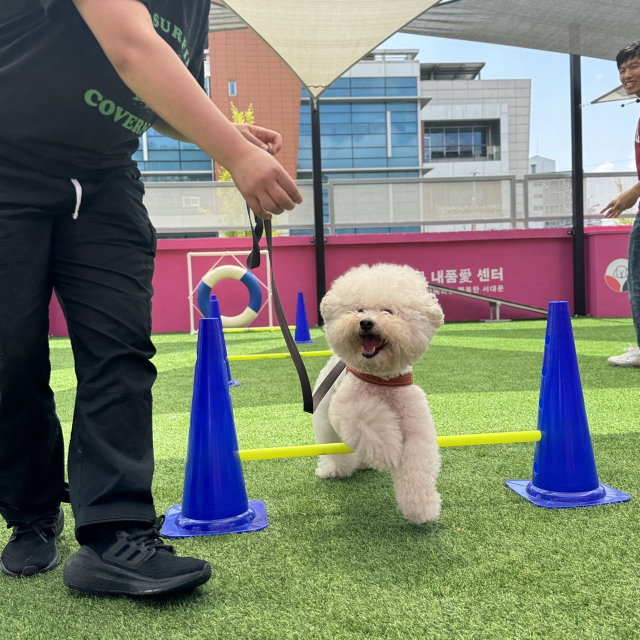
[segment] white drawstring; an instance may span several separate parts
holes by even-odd
[[[76,203],[74,212],[72,216],[74,220],[78,218],[80,205],[81,205],[82,195],[82,188],[78,180],[74,179],[70,179],[75,189],[76,193]]]

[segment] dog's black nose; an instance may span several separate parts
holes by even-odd
[[[359,322],[360,326],[363,331],[369,331],[374,328],[374,323],[372,320],[368,319],[364,319]]]

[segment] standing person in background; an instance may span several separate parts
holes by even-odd
[[[151,490],[153,467],[151,388],[156,378],[151,337],[151,298],[156,236],[142,202],[144,189],[133,157],[139,136],[152,126],[165,135],[193,142],[228,170],[256,216],[267,218],[291,209],[302,200],[294,182],[269,152],[278,153],[282,143],[279,133],[229,122],[202,90],[204,53],[207,43],[210,0],[5,0],[0,3],[0,449],[0,513],[13,532],[0,557],[0,570],[8,576],[21,577],[52,570],[62,561],[55,542],[64,525],[60,503],[65,497],[63,439],[49,382],[48,305],[54,289],[67,319],[75,362],[77,394],[69,452],[69,492],[80,549],[65,562],[64,583],[81,592],[135,595],[163,594],[196,587],[209,579],[212,569],[204,560],[181,558],[160,539]]]
[[[622,355],[609,357],[608,362],[614,366],[629,367],[640,367],[640,216],[636,216],[630,236],[628,255],[628,278],[629,294],[632,316],[636,334],[636,345],[630,345]],[[625,46],[618,54],[616,60],[622,83],[628,95],[634,95],[640,98],[640,41]],[[640,197],[640,181],[631,188],[610,202],[601,212],[608,218],[614,218],[634,206]],[[640,120],[636,128],[635,143],[636,164],[640,180]]]

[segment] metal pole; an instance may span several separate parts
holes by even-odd
[[[322,175],[321,148],[319,104],[317,98],[311,98],[310,104],[311,108],[312,161],[315,235],[312,240],[315,244],[316,272],[316,286],[318,306],[318,325],[322,325],[323,321],[319,309],[319,304],[326,292],[324,219],[323,204]]]
[[[572,213],[573,261],[574,315],[586,316],[586,278],[585,255],[584,222],[584,189],[583,166],[582,116],[581,107],[582,100],[581,83],[581,58],[577,55],[570,55],[571,110],[572,154],[572,198],[573,202]]]

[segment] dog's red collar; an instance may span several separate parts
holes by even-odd
[[[347,365],[346,369],[358,378],[365,381],[376,385],[394,387],[405,386],[409,386],[413,384],[413,376],[411,372],[406,373],[393,378],[387,379],[373,375],[360,372],[351,368]]]

